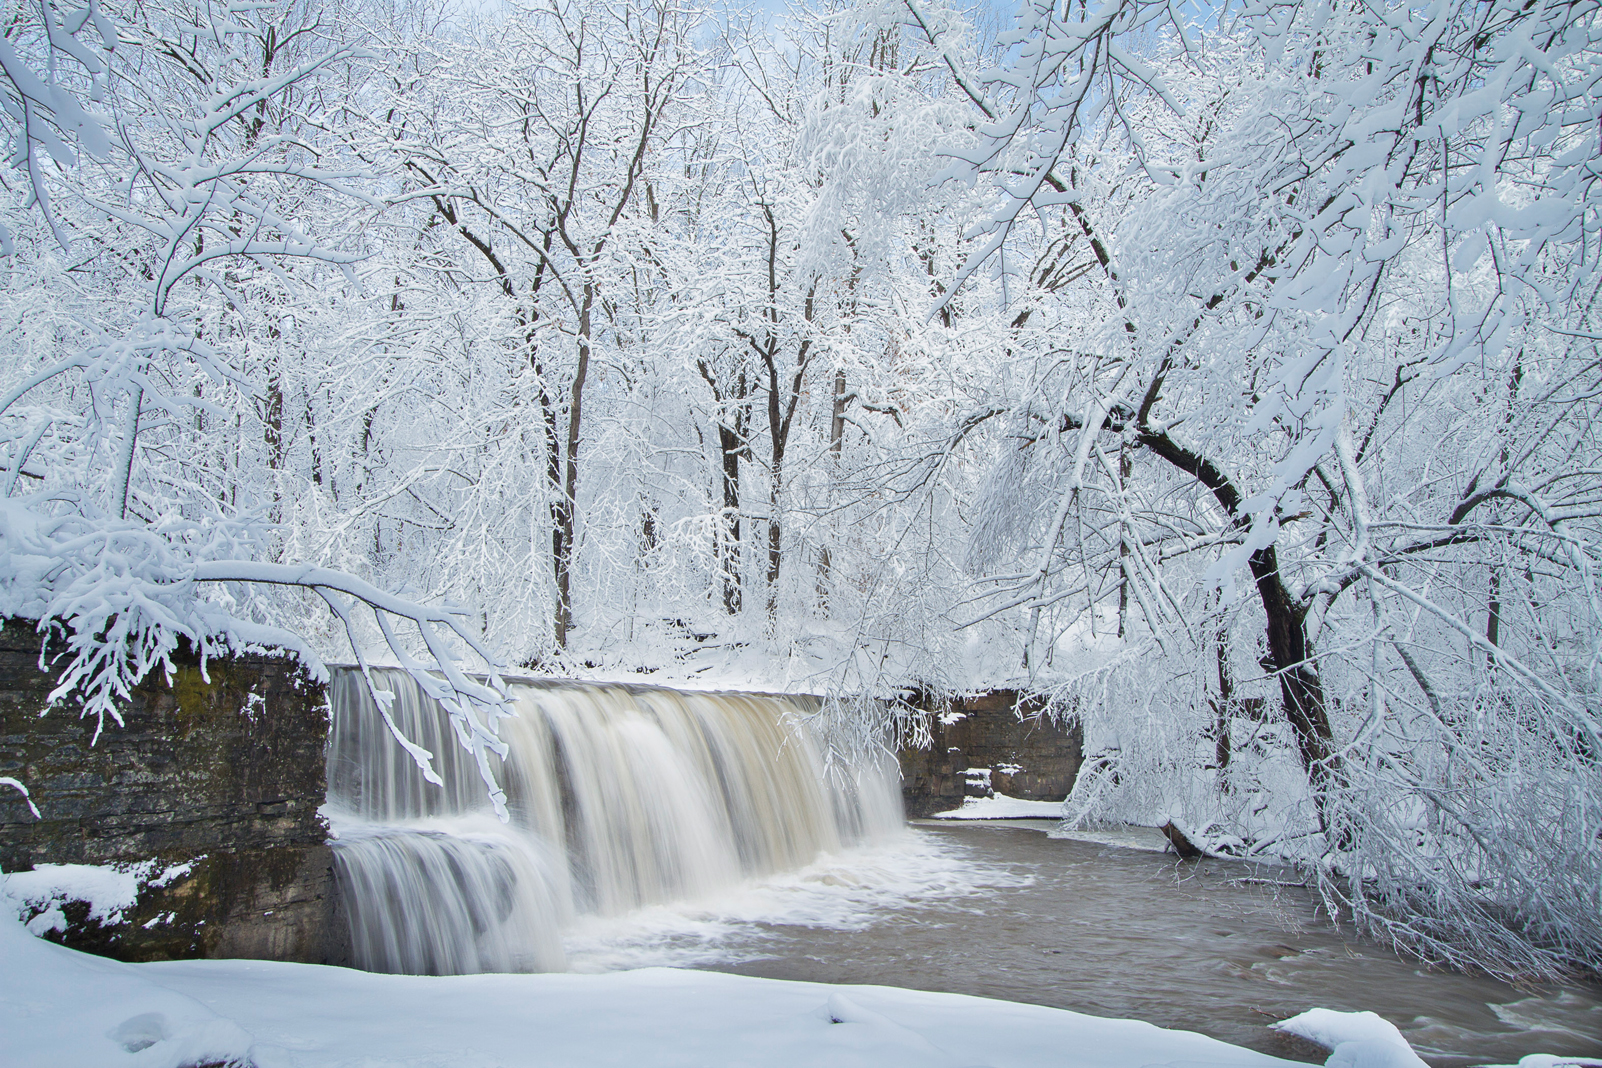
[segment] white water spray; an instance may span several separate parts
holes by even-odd
[[[510,823],[493,818],[478,770],[454,736],[442,711],[403,671],[381,671],[379,685],[396,693],[391,715],[405,735],[432,752],[444,786],[427,784],[384,726],[359,675],[337,671],[330,692],[334,713],[328,763],[330,813],[336,829],[335,856],[345,906],[350,917],[354,963],[369,970],[429,974],[562,969],[561,930],[580,914],[618,915],[644,905],[701,898],[748,879],[804,866],[821,853],[889,836],[903,823],[897,769],[889,758],[853,768],[825,767],[805,721],[819,706],[813,698],[682,692],[652,687],[581,684],[513,684],[520,716],[502,726],[510,754],[495,770],[509,797]]]

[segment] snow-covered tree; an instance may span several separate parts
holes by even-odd
[[[43,622],[93,713],[187,641],[204,656],[251,645],[401,660],[449,703],[487,770],[501,698],[453,657],[560,672],[758,667],[766,684],[881,697],[900,686],[1030,685],[1085,722],[1092,753],[1074,801],[1080,813],[1178,821],[1215,849],[1286,856],[1318,872],[1328,901],[1430,957],[1534,974],[1599,961],[1599,665],[1597,359],[1598,14],[1595,5],[1454,0],[1357,8],[1313,0],[1180,9],[1154,0],[1029,0],[1012,30],[988,40],[951,3],[900,0],[799,7],[777,21],[646,1],[551,0],[485,8],[159,3],[123,9],[39,0],[0,34],[5,338],[13,355],[0,378],[0,612]],[[884,705],[864,700],[843,721],[855,745],[871,745]]]
[[[1193,22],[1158,2],[1040,3],[1023,4],[1001,68],[977,74],[955,47],[944,50],[956,83],[982,116],[980,146],[955,149],[954,175],[992,177],[993,206],[962,278],[989,261],[1016,281],[1022,331],[1044,302],[1072,315],[1073,332],[1034,329],[1028,371],[1010,405],[1012,451],[999,470],[978,564],[1004,571],[996,611],[1025,609],[1031,666],[1064,647],[1082,650],[1065,688],[1105,749],[1076,792],[1085,810],[1161,806],[1241,848],[1284,853],[1316,868],[1327,900],[1429,957],[1537,974],[1601,961],[1598,723],[1597,448],[1592,436],[1597,328],[1597,10],[1590,5],[1446,3],[1352,7],[1318,2],[1211,7]],[[1061,268],[1027,274],[1000,261],[1052,249],[1062,246]],[[943,14],[908,0],[908,19],[940,43]],[[1187,803],[1156,783],[1206,783]],[[1273,754],[1295,753],[1299,784]]]
[[[325,133],[339,118],[322,92],[360,55],[301,5],[147,5],[114,20],[95,3],[72,11],[47,1],[19,8],[0,44],[5,132],[12,154],[6,242],[11,359],[0,400],[5,492],[0,522],[0,615],[30,619],[64,648],[65,669],[55,697],[78,694],[87,715],[117,718],[117,700],[186,641],[201,657],[263,645],[294,650],[318,668],[316,651],[284,618],[280,589],[314,596],[352,631],[356,607],[365,606],[387,645],[457,716],[461,738],[489,777],[488,753],[500,750],[493,722],[507,710],[497,681],[476,682],[456,664],[462,652],[490,655],[453,610],[420,605],[346,573],[272,559],[280,490],[273,476],[284,456],[284,359],[294,344],[295,305],[310,287],[336,285],[361,255],[352,229],[333,223],[337,213],[371,202],[361,165]],[[401,619],[416,625],[415,640],[394,632]],[[303,222],[319,216],[330,225],[311,233]],[[409,746],[425,769],[431,755]]]

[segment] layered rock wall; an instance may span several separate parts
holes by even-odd
[[[325,795],[324,748],[329,724],[323,689],[289,659],[266,657],[211,660],[204,672],[193,658],[180,662],[170,683],[159,670],[143,681],[122,706],[123,725],[109,724],[96,740],[94,719],[81,719],[70,702],[43,715],[57,673],[39,670],[40,646],[31,622],[11,620],[0,631],[0,774],[26,783],[40,817],[35,819],[17,792],[0,787],[0,872],[29,871],[40,865],[88,864],[139,872],[144,877],[136,902],[111,923],[93,920],[84,901],[54,906],[65,914],[65,928],[46,935],[66,944],[128,960],[234,957],[337,963],[344,953],[326,824],[318,812]],[[49,927],[51,917],[41,914],[35,927]]]
[[[986,796],[991,793],[1029,800],[1062,800],[1070,792],[1083,759],[1082,733],[1078,725],[1052,719],[1036,704],[1012,691],[1004,690],[941,701],[918,698],[914,703],[931,744],[922,747],[910,730],[899,748],[906,815],[915,818],[961,807],[965,796]]]

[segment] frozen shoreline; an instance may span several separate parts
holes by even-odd
[[[0,919],[0,949],[7,963],[0,985],[0,1029],[7,1068],[168,1068],[229,1061],[261,1068],[335,1068],[339,1066],[625,1066],[633,1068],[703,1065],[959,1068],[1016,1068],[1061,1063],[1068,1052],[1077,1068],[1126,1068],[1180,1062],[1199,1068],[1281,1068],[1292,1063],[1189,1032],[975,997],[866,986],[833,986],[658,968],[595,975],[553,974],[428,977],[381,975],[321,966],[252,961],[198,961],[129,965],[71,951],[28,935],[19,922]]]
[[[187,961],[132,965],[83,954],[34,937],[15,918],[0,916],[0,1059],[9,1068],[180,1068],[213,1064],[255,1068],[591,1068],[689,1068],[699,1065],[854,1068],[1134,1068],[1179,1064],[1189,1068],[1286,1068],[1295,1063],[1187,1031],[1001,1000],[876,986],[809,983],[654,967],[601,974],[487,974],[445,977],[386,975],[325,966],[242,960]],[[1274,1026],[1332,1049],[1330,1068],[1420,1068],[1423,1064],[1394,1026],[1371,1014],[1314,1009]],[[1522,1068],[1602,1067],[1602,1061],[1531,1055]]]
[[[1157,828],[1128,824],[1110,824],[1088,829],[1065,828],[1063,824],[1063,802],[1025,800],[998,794],[984,798],[967,797],[960,808],[934,813],[924,819],[908,821],[914,825],[948,823],[958,821],[979,821],[1039,830],[1054,838],[1069,839],[1144,851],[1162,852],[1170,848],[1167,838]]]

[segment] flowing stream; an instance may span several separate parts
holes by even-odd
[[[1483,978],[1431,971],[1330,926],[1289,870],[1223,861],[1192,862],[1137,847],[1139,839],[1060,839],[1017,821],[903,827],[896,770],[890,762],[846,773],[826,767],[807,722],[818,704],[807,698],[678,692],[650,686],[518,684],[519,717],[502,727],[510,755],[495,771],[509,798],[509,824],[490,814],[484,786],[441,712],[402,671],[385,671],[380,683],[397,694],[391,713],[406,735],[432,752],[445,785],[428,785],[389,735],[358,675],[337,672],[331,690],[334,718],[329,754],[330,812],[355,964],[369,970],[434,974],[519,970],[598,970],[654,964],[711,968],[773,978],[900,986],[989,996],[1189,1029],[1277,1055],[1322,1062],[1324,1054],[1265,1026],[1311,1007],[1377,1011],[1398,1025],[1424,1058],[1441,1068],[1514,1061],[1530,1052],[1602,1058],[1602,986],[1516,987]]]
[[[1223,860],[1188,861],[1152,850],[1046,836],[1046,822],[922,823],[913,833],[987,874],[971,893],[876,910],[871,925],[850,930],[771,923],[750,926],[721,943],[722,960],[701,965],[754,976],[823,982],[884,984],[995,997],[1192,1030],[1282,1057],[1323,1062],[1328,1053],[1265,1026],[1315,1006],[1349,1011],[1374,1010],[1396,1024],[1425,1060],[1442,1067],[1512,1063],[1532,1052],[1602,1059],[1602,987],[1591,983],[1520,988],[1491,979],[1429,969],[1332,926],[1292,870]]]

